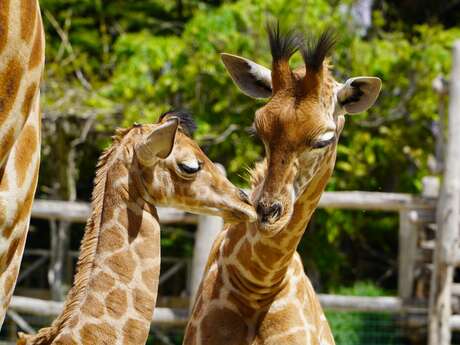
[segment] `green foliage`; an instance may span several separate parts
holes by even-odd
[[[328,190],[362,190],[408,192],[420,192],[421,178],[430,173],[426,162],[434,150],[431,126],[439,117],[440,100],[432,88],[432,80],[439,75],[448,76],[450,67],[450,49],[454,39],[460,37],[460,29],[446,29],[439,25],[419,24],[398,32],[387,21],[388,16],[378,10],[374,12],[374,25],[365,38],[359,34],[349,13],[351,1],[312,0],[308,2],[301,0],[180,1],[147,0],[133,2],[84,0],[42,0],[41,5],[44,10],[48,41],[47,62],[47,86],[45,90],[45,108],[80,116],[88,111],[98,117],[95,144],[106,145],[114,126],[154,121],[160,113],[171,107],[189,108],[194,113],[199,127],[197,137],[212,158],[226,166],[230,179],[241,185],[247,184],[246,169],[263,155],[263,149],[258,141],[247,134],[256,109],[264,103],[247,98],[235,87],[220,61],[219,53],[227,52],[244,56],[268,66],[270,59],[264,26],[268,18],[276,17],[287,26],[299,25],[306,32],[317,32],[327,26],[335,27],[341,37],[333,56],[334,74],[339,82],[356,75],[374,75],[383,79],[383,90],[376,105],[366,114],[349,117],[340,141],[335,172],[328,186]],[[397,218],[393,215],[329,210],[319,212],[300,248],[307,261],[311,260],[328,288],[369,275],[377,280],[389,269],[395,278],[394,261],[380,258],[396,258]],[[350,270],[362,257],[355,255],[375,245],[381,257],[367,255],[369,265],[358,265],[363,270]],[[78,95],[78,108],[71,107],[74,98],[61,102],[70,91]],[[58,31],[68,37],[70,44],[62,44]],[[222,140],[212,141],[230,128],[231,132]],[[383,282],[386,287],[395,288],[394,278]],[[297,66],[302,60],[295,55],[292,64]],[[52,149],[45,151],[44,164],[51,153]],[[78,164],[83,169],[89,169],[88,162]],[[86,186],[83,193],[80,197],[88,197]],[[86,170],[82,176],[92,176]],[[376,270],[369,269],[373,265],[380,268]]]

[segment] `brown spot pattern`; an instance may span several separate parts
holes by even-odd
[[[78,345],[78,344],[73,338],[70,334],[61,334],[57,339],[53,341],[53,344],[56,345]]]
[[[208,312],[208,313],[203,319],[201,325],[201,343],[208,345],[222,345],[241,344],[245,344],[248,332],[248,328],[242,318],[234,312],[225,308],[214,308]]]
[[[31,41],[33,35],[33,31],[35,24],[36,14],[37,16],[37,10],[36,6],[37,2],[36,0],[21,0],[21,38],[28,43]]]
[[[151,320],[155,303],[155,298],[146,293],[139,289],[135,289],[133,293],[134,305],[135,310],[147,321]]]
[[[252,255],[252,248],[249,243],[245,239],[245,243],[241,246],[239,251],[237,254],[237,260],[246,270],[250,272],[254,279],[255,279],[259,282],[263,282],[269,273],[269,272],[264,269],[253,260]]]
[[[36,25],[35,36],[32,49],[29,61],[29,69],[33,69],[39,65],[42,61],[43,55],[43,34],[41,20],[39,17],[37,21],[36,19]]]
[[[103,230],[101,234],[100,239],[98,243],[98,251],[103,252],[114,252],[117,250],[122,248],[126,242],[125,237],[121,232],[122,230],[115,226],[111,227]]]
[[[268,244],[262,243],[261,241],[257,241],[254,245],[254,250],[256,253],[260,261],[262,261],[266,267],[270,268],[271,267],[284,257],[285,254],[286,253],[275,247]]]
[[[285,307],[281,310],[276,312],[268,312],[263,318],[259,327],[259,333],[263,338],[267,338],[271,335],[279,334],[287,332],[291,327],[296,326],[302,326],[303,322],[300,316],[301,310],[297,308],[292,304]]]
[[[3,170],[3,175],[1,176],[0,187],[0,191],[4,191],[8,190],[9,186],[8,179],[8,175],[5,170],[4,172]]]
[[[80,331],[80,336],[83,344],[105,344],[110,345],[115,344],[116,340],[116,335],[115,331],[112,326],[105,322],[98,324],[88,324],[82,327]]]
[[[25,199],[21,204],[21,208],[20,206],[18,211],[17,209],[13,220],[11,224],[3,229],[2,233],[5,238],[9,238],[17,225],[20,221],[25,219],[29,216],[35,192],[35,188],[29,187],[29,189]],[[34,181],[30,186],[36,186],[38,176],[39,166],[38,164],[35,170],[33,179]],[[22,231],[18,231],[19,237],[22,237],[22,244],[24,244],[25,236]],[[28,223],[23,228],[26,232],[28,228]]]
[[[12,272],[12,274],[9,274],[5,281],[4,287],[4,291],[8,293],[9,292],[13,289],[14,285],[15,284],[17,275],[16,272]]]
[[[137,320],[133,319],[129,319],[125,324],[123,328],[123,334],[124,332],[123,341],[123,345],[134,345],[143,344],[147,341],[148,334],[150,327],[150,322],[144,322]]]
[[[91,294],[87,295],[87,296],[82,308],[81,309],[82,312],[86,314],[94,317],[97,318],[101,317],[104,313],[104,305],[93,295]]]
[[[318,181],[313,190],[308,192],[308,200],[314,200],[318,198],[324,190],[332,172],[332,170],[331,169],[327,169],[321,176]]]
[[[0,126],[3,124],[12,108],[17,96],[18,91],[23,75],[23,68],[20,62],[17,58],[12,58],[8,63],[5,69],[2,70],[3,73],[0,74]]]
[[[5,265],[7,265],[8,266],[11,262],[19,246],[20,242],[20,238],[17,237],[13,239],[8,249],[6,256],[6,260]]]
[[[221,290],[224,284],[223,285],[223,280],[221,274],[217,273],[216,275],[215,282],[212,284],[211,299],[219,299],[220,293]]]
[[[17,144],[15,159],[15,167],[17,175],[17,180],[18,186],[22,186],[24,182],[27,175],[28,167],[32,159],[33,155],[37,149],[38,143],[38,138],[36,130],[32,125],[26,125],[23,129],[19,137]]]
[[[25,199],[22,203],[19,214],[19,219],[23,220],[24,219],[30,215],[30,211],[32,207],[32,204],[34,199],[36,187],[38,181],[39,169],[39,163],[37,162],[34,173],[33,172],[32,180],[33,182],[31,183]]]
[[[4,205],[0,204],[0,226],[1,228],[4,224],[6,220],[6,207],[5,209]]]
[[[146,270],[142,272],[142,279],[147,288],[151,289],[158,284],[160,271],[159,267],[157,265],[157,267]]]
[[[34,97],[37,91],[37,83],[33,82],[27,89],[24,98],[21,111],[23,116],[24,122],[28,117],[29,115],[31,110]]]
[[[159,231],[155,231],[151,236],[146,236],[139,239],[141,240],[137,242],[135,246],[135,251],[139,258],[144,259],[152,259],[160,257],[160,236]]]
[[[7,132],[5,136],[2,139],[0,143],[0,161],[4,161],[3,160],[9,153],[14,143],[15,139],[15,129],[13,125]]]
[[[4,48],[5,48],[7,44],[8,34],[8,22],[9,14],[10,0],[3,0],[1,1],[0,2],[0,52],[1,54]]]
[[[143,215],[138,215],[133,211],[129,208],[127,211],[127,218],[128,216],[127,223],[127,227],[129,239],[130,242],[134,240],[138,235],[141,228],[143,219]]]
[[[126,313],[127,307],[127,293],[120,289],[115,289],[108,294],[105,300],[105,305],[109,315],[117,319],[121,317]]]
[[[107,291],[111,289],[115,283],[115,280],[108,274],[104,272],[101,272],[93,279],[91,285],[91,289],[96,292],[103,292]]]
[[[69,327],[71,328],[75,328],[80,320],[80,314],[75,314],[77,315],[73,315],[70,319],[68,323]]]
[[[228,296],[228,302],[237,307],[239,311],[244,317],[248,318],[252,318],[256,310],[253,308],[247,303],[241,299],[237,298],[233,292],[230,292]]]
[[[133,258],[131,253],[127,251],[117,253],[109,257],[106,261],[109,268],[117,275],[119,280],[124,283],[128,283],[132,280],[135,269],[135,262]]]

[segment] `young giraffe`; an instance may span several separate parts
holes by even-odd
[[[160,227],[155,206],[172,206],[193,212],[218,215],[229,221],[245,220],[255,221],[257,216],[246,195],[228,181],[188,135],[193,124],[188,114],[181,112],[169,112],[162,116],[158,124],[150,125],[138,125],[126,130],[118,130],[114,143],[100,158],[93,191],[92,214],[88,221],[82,243],[74,285],[70,291],[63,311],[50,327],[40,330],[37,335],[20,334],[19,344],[131,344],[135,345],[146,344],[157,294],[160,265]]]
[[[381,83],[378,78],[362,77],[350,79],[344,84],[337,83],[331,75],[326,57],[335,42],[330,31],[324,32],[317,41],[305,42],[294,30],[281,35],[279,27],[269,27],[269,40],[273,59],[271,71],[247,59],[227,54],[222,56],[225,65],[236,84],[248,95],[258,98],[272,97],[268,103],[256,112],[254,128],[266,147],[267,159],[253,171],[251,198],[257,206],[258,222],[253,224],[243,223],[227,226],[214,243],[185,335],[184,345],[275,345],[279,344],[332,345],[334,340],[316,295],[305,273],[296,248],[317,205],[335,164],[337,141],[344,124],[344,114],[361,112],[373,104],[380,90]],[[300,48],[306,66],[290,71],[289,58]]]
[[[32,203],[36,189],[40,159],[40,134],[39,87],[43,72],[44,60],[44,35],[40,12],[37,0],[0,0],[0,328],[3,321],[14,290],[22,257],[29,224]]]

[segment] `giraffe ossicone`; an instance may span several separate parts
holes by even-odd
[[[218,215],[231,222],[240,219],[254,221],[257,216],[249,201],[238,188],[230,183],[187,134],[191,119],[185,112],[168,112],[161,117],[158,123],[150,125],[138,125],[126,130],[118,130],[112,145],[100,158],[95,179],[92,200],[92,213],[86,227],[73,286],[69,292],[63,311],[50,327],[42,329],[35,335],[20,334],[17,344],[146,344],[157,295],[160,266],[160,226],[155,206],[173,206],[191,212]]]
[[[255,98],[271,98],[255,115],[254,127],[266,150],[266,159],[253,170],[251,185],[252,189],[251,197],[259,217],[256,223],[243,222],[229,225],[220,233],[213,245],[185,334],[183,345],[334,345],[334,339],[315,292],[304,271],[301,259],[296,249],[332,173],[335,163],[337,143],[345,122],[344,114],[361,112],[373,105],[380,91],[381,81],[374,77],[360,77],[351,79],[343,84],[334,80],[329,69],[328,56],[335,43],[334,34],[328,29],[317,38],[307,40],[296,30],[281,32],[279,25],[271,25],[268,29],[272,61],[271,71],[248,59],[229,54],[222,54],[222,59],[235,84],[246,94]],[[298,51],[302,54],[304,65],[292,71],[289,65],[290,57]]]

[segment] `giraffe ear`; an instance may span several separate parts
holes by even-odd
[[[348,114],[354,114],[362,112],[370,108],[375,102],[380,92],[382,83],[380,79],[376,77],[356,77],[347,80],[340,90],[338,91],[337,96],[338,102],[341,108]]]
[[[176,135],[179,123],[179,119],[176,117],[172,117],[160,125],[153,130],[144,141],[136,146],[136,153],[139,160],[144,166],[151,166],[157,158],[163,159],[167,158],[173,149]]]
[[[232,79],[242,92],[251,97],[256,98],[269,98],[272,94],[272,82],[270,69],[260,65],[248,59],[234,55],[222,53],[221,58],[226,68]]]

